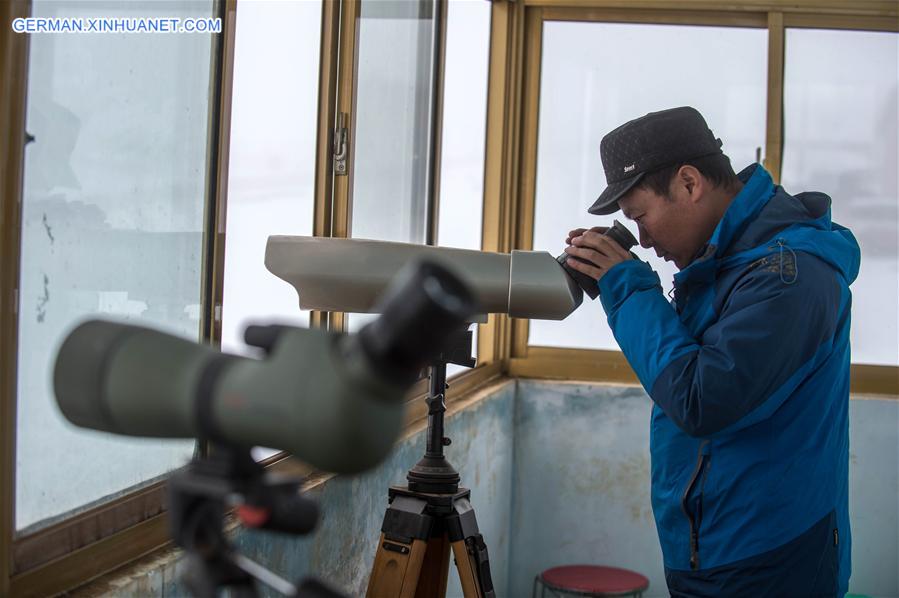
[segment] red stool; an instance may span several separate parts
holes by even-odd
[[[540,597],[545,596],[547,588],[553,595],[570,594],[581,596],[601,597],[640,596],[649,586],[649,580],[641,574],[625,569],[592,565],[574,565],[550,568],[535,577],[532,596],[536,597],[538,583],[542,587]]]

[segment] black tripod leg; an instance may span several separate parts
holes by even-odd
[[[454,502],[454,514],[447,519],[447,530],[454,554],[465,598],[495,598],[495,593],[490,572],[487,547],[477,525],[474,509],[467,498],[460,498]]]

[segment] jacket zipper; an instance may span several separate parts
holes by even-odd
[[[689,522],[690,528],[690,564],[691,570],[697,570],[699,567],[699,529],[702,515],[701,496],[696,515],[696,517],[691,513],[688,507],[689,498],[701,474],[702,474],[702,482],[700,486],[700,495],[704,485],[709,462],[704,453],[705,447],[709,444],[710,440],[704,440],[699,447],[697,457],[697,463],[689,482],[682,496],[681,504],[682,510]]]

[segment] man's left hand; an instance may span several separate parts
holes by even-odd
[[[609,237],[594,231],[585,231],[584,233],[571,239],[571,245],[565,248],[565,252],[571,256],[575,256],[585,260],[590,264],[568,258],[567,264],[574,269],[598,281],[604,276],[607,271],[617,264],[632,259],[632,255]]]

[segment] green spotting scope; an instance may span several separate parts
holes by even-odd
[[[101,320],[89,320],[76,327],[63,342],[56,359],[53,382],[57,401],[65,417],[77,426],[131,436],[197,438],[234,446],[266,446],[284,450],[320,469],[338,473],[362,472],[380,462],[389,452],[402,427],[404,395],[430,361],[442,352],[445,341],[465,326],[479,309],[469,288],[457,276],[436,262],[422,261],[402,270],[385,292],[377,309],[381,316],[353,335],[281,326],[249,326],[245,332],[246,341],[265,350],[265,358],[257,359],[221,353],[213,348],[144,327]]]

